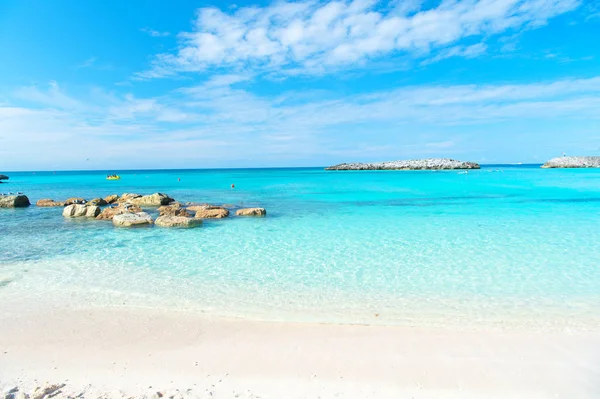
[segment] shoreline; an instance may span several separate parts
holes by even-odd
[[[158,391],[167,397],[261,397],[265,398],[336,397],[358,398],[395,397],[435,398],[522,397],[532,398],[563,397],[591,398],[599,395],[600,330],[585,332],[454,331],[435,328],[389,326],[375,326],[255,321],[137,308],[40,308],[16,314],[2,313],[0,320],[0,381],[2,392],[17,386],[29,392],[46,382],[67,385],[62,390],[64,395],[85,392],[85,397],[130,397],[150,397]]]

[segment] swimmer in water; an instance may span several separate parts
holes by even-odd
[[[235,185],[233,184],[231,184],[231,189],[234,189],[235,187]]]

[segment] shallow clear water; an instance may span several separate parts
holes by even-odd
[[[33,203],[41,198],[63,199],[74,196],[90,198],[125,192],[149,193],[164,192],[181,201],[266,207],[267,218],[236,218],[208,221],[200,229],[174,230],[157,228],[115,229],[110,222],[63,219],[60,208],[0,209],[0,300],[15,301],[57,296],[75,305],[119,305],[160,307],[273,320],[429,325],[480,324],[595,327],[600,319],[600,170],[543,170],[536,166],[494,166],[462,175],[454,171],[434,172],[326,172],[321,169],[142,171],[120,172],[120,181],[106,181],[104,172],[11,173],[9,183],[0,185],[0,192],[23,191]]]

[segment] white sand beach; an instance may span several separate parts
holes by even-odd
[[[126,308],[46,309],[42,307],[16,312],[1,304],[0,333],[0,387],[5,394],[15,387],[30,394],[37,388],[53,384],[66,384],[51,397],[119,398],[124,397],[225,398],[593,398],[600,398],[600,332],[544,332],[477,330],[467,331],[398,327],[261,322],[218,318],[180,312],[169,312]]]

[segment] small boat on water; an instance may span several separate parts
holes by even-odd
[[[108,180],[120,180],[120,176],[118,175],[109,175],[105,178]]]

